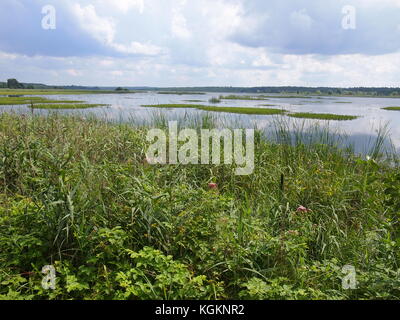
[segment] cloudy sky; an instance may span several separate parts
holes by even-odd
[[[61,85],[182,86],[270,86],[291,85],[314,86],[400,86],[400,0],[173,0],[0,0],[0,81],[12,77],[24,82],[36,82]],[[55,7],[55,17],[46,9],[49,5]]]

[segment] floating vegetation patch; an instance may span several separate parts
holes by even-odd
[[[246,108],[238,107],[240,108],[234,107],[208,107],[201,109],[207,111],[219,112],[234,113],[241,114],[268,115],[273,115],[284,114],[286,111],[282,109],[262,108]]]
[[[167,108],[171,109],[178,108],[185,108],[196,109],[204,111],[217,112],[231,113],[242,114],[268,115],[284,114],[286,111],[282,109],[262,108],[238,107],[218,107],[198,105],[173,104],[172,104],[162,104],[158,105],[144,105],[141,107],[162,108]]]
[[[272,95],[261,95],[260,97],[266,98],[270,98],[287,99],[311,99],[314,98],[310,96],[292,95],[278,95],[274,96]]]
[[[298,118],[310,119],[325,120],[334,120],[339,121],[354,120],[358,118],[358,116],[343,115],[331,114],[311,113],[291,113],[293,114],[288,114],[289,117]]]
[[[73,95],[96,94],[108,94],[131,93],[135,93],[138,91],[121,91],[123,92],[108,90],[83,90],[53,89],[55,90],[47,89],[0,89],[0,96],[10,96],[33,95]]]
[[[301,101],[305,104],[323,104],[324,102],[325,101],[317,100],[313,100],[311,101]]]
[[[185,102],[189,102],[194,103],[203,102],[203,100],[199,100],[194,99],[190,100],[182,100]]]
[[[205,95],[205,93],[197,92],[187,92],[171,91],[160,91],[162,92],[158,92],[158,94],[169,95]]]
[[[208,101],[211,103],[221,103],[221,100],[215,97],[212,98]]]
[[[94,108],[108,106],[110,105],[106,104],[34,104],[33,107],[35,109],[83,109]]]
[[[80,103],[83,101],[67,100],[52,100],[41,97],[0,97],[0,105],[23,105],[35,103],[44,103],[42,104],[49,103]]]
[[[400,111],[400,107],[386,107],[381,109],[384,109],[382,110],[395,111]]]
[[[249,96],[233,95],[230,95],[226,96],[220,96],[219,99],[228,100],[241,100],[258,101],[269,100],[262,97]]]

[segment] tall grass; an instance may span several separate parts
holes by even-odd
[[[147,129],[151,127],[168,128],[168,114],[155,112],[151,123],[133,120],[131,124],[115,124],[94,119],[52,114],[47,117],[0,114],[0,297],[35,299],[184,299],[361,299],[400,298],[398,225],[400,201],[396,194],[400,184],[397,165],[388,165],[384,159],[366,160],[347,149],[339,148],[338,141],[324,128],[306,129],[301,123],[296,129],[282,119],[276,122],[276,139],[270,139],[257,129],[255,140],[256,155],[254,175],[236,177],[233,165],[180,165],[150,166],[145,159]],[[209,113],[199,116],[187,113],[178,126],[188,125],[197,128],[212,128],[220,125],[220,118]],[[55,292],[41,289],[41,267],[49,264],[56,266],[58,280]],[[355,290],[344,290],[341,285],[342,267],[349,264],[356,267],[359,287]],[[210,182],[219,184],[217,189],[207,186]],[[296,210],[302,205],[309,210]]]

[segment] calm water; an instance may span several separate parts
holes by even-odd
[[[328,113],[359,116],[359,119],[351,121],[330,121],[329,126],[333,132],[340,132],[349,136],[348,141],[353,144],[358,151],[366,152],[377,136],[377,130],[387,124],[390,131],[391,141],[398,151],[400,150],[400,111],[390,111],[382,110],[383,107],[394,106],[400,106],[400,98],[370,98],[348,97],[328,97],[296,98],[270,98],[264,101],[225,100],[214,106],[260,107],[264,104],[275,105],[270,108],[281,108],[293,112],[305,112]],[[143,120],[150,119],[158,109],[144,108],[140,105],[151,104],[186,103],[212,105],[207,101],[213,97],[218,97],[221,93],[210,93],[203,95],[164,95],[151,92],[152,93],[118,94],[72,95],[65,95],[51,96],[50,99],[80,100],[90,103],[101,103],[110,104],[110,107],[106,107],[82,110],[61,110],[55,111],[35,110],[35,114],[46,114],[50,112],[58,112],[66,114],[93,114],[104,119],[118,121]],[[220,113],[213,113],[223,120],[224,125],[239,125],[245,127],[251,127],[256,126],[267,131],[271,128],[275,116],[251,115],[243,115]],[[187,109],[162,110],[168,120],[175,120],[188,114],[199,114],[204,112],[202,111]],[[1,112],[11,111],[21,113],[31,113],[30,109],[26,106],[0,106]],[[306,127],[311,126],[316,123],[326,124],[328,121],[309,120],[288,118],[293,123],[302,124]],[[188,102],[184,100],[200,100],[203,102]]]

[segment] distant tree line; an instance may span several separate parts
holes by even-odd
[[[19,89],[61,89],[76,90],[114,90],[117,92],[125,92],[131,90],[158,90],[176,92],[208,92],[231,93],[264,94],[294,94],[305,95],[309,94],[332,95],[361,96],[400,96],[400,88],[378,87],[362,87],[346,88],[324,87],[298,87],[294,86],[264,87],[183,87],[170,87],[166,88],[154,87],[129,87],[125,88],[119,87],[93,87],[77,86],[73,85],[69,86],[50,86],[42,84],[28,83],[21,83],[14,79],[8,79],[7,82],[0,82],[0,88]]]
[[[236,93],[259,94],[299,94],[303,95],[312,94],[328,95],[369,96],[400,96],[400,88],[377,87],[373,88],[363,87],[346,88],[326,87],[303,87],[281,86],[279,87],[192,87],[180,88],[176,87],[164,88],[147,88],[147,90],[155,90],[189,92],[213,92]]]

